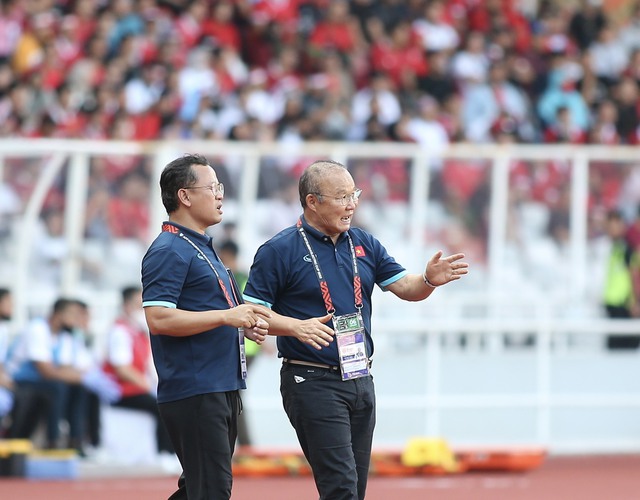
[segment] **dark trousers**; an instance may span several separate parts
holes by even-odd
[[[250,430],[249,432],[248,418],[246,412],[246,408],[242,406],[238,418],[238,436],[237,441],[239,446],[249,446],[252,444]],[[254,354],[253,356],[247,356],[246,360],[247,362],[247,368],[249,371],[253,361],[257,358]]]
[[[49,412],[50,402],[50,396],[47,394],[28,384],[23,384],[17,383],[14,392],[14,404],[10,416],[11,423],[7,432],[7,437],[11,439],[27,439],[31,438],[37,427],[40,422],[45,420]]]
[[[159,411],[177,455],[184,470],[178,481],[178,489],[169,500],[224,500],[230,498],[232,486],[232,457],[237,436],[237,418],[241,405],[239,391],[204,394],[173,402],[158,404]]]
[[[151,394],[141,394],[139,395],[127,396],[114,403],[113,406],[142,411],[147,413],[153,416],[156,422],[156,443],[158,452],[168,452],[173,453],[173,447],[166,429],[160,417],[157,401]]]
[[[640,345],[640,335],[623,335],[618,334],[614,335],[608,335],[607,340],[607,348],[611,350],[622,349],[637,349]],[[631,314],[628,308],[624,306],[615,306],[607,305],[606,308],[607,314],[609,318],[622,319],[626,319],[631,318]]]
[[[90,445],[94,447],[100,446],[101,442],[101,401],[95,392],[88,391],[87,412],[87,437]]]
[[[16,429],[10,431],[10,435],[19,434],[15,437],[29,438],[40,420],[46,417],[47,425],[47,446],[53,448],[59,446],[60,428],[60,420],[66,420],[69,425],[69,446],[78,447],[82,442],[86,427],[88,393],[84,386],[49,380],[40,381],[21,381],[16,383],[18,390],[27,392],[29,397],[24,406],[16,409],[14,414]],[[41,401],[45,403],[41,406],[34,402]]]
[[[361,500],[365,498],[375,423],[375,392],[372,376],[343,382],[339,371],[291,364],[284,364],[281,370],[281,391],[284,408],[295,431],[302,449],[312,469],[315,481],[321,500]]]

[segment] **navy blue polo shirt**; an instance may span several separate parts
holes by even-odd
[[[214,266],[231,295],[231,284],[226,269],[213,250],[211,238],[174,223],[166,223],[162,226],[171,230],[161,233],[150,246],[142,261],[143,307],[158,306],[191,311],[223,310],[230,308],[213,271],[207,262],[191,244],[178,235],[182,232],[198,247]],[[163,335],[151,335],[151,344],[154,362],[158,375],[158,402],[162,403],[213,392],[223,392],[247,388],[241,376],[238,334],[236,327],[222,326],[198,334],[182,337]]]
[[[327,315],[318,279],[306,246],[295,225],[284,230],[262,245],[257,251],[243,295],[246,301],[265,305],[281,315],[302,319]],[[327,283],[336,315],[350,314],[356,312],[353,282],[353,269],[350,246],[345,232],[340,235],[335,246],[330,238],[310,226],[302,217],[302,223]],[[371,336],[371,298],[375,283],[383,289],[407,274],[406,270],[391,257],[379,241],[370,234],[359,228],[351,228],[349,232],[356,250],[358,269],[361,278],[363,307],[361,312],[365,324],[368,354],[373,356],[373,342]],[[331,341],[330,346],[317,350],[292,337],[278,336],[277,341],[279,356],[292,359],[335,365],[339,364],[336,343]]]

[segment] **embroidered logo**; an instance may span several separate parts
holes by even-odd
[[[179,229],[171,224],[165,223],[162,226],[162,231],[164,232],[168,232],[176,234],[179,232]]]
[[[312,260],[309,254],[306,254],[303,258],[303,260],[306,262],[310,262],[311,264]]]
[[[354,248],[356,257],[365,257],[366,255],[364,248],[361,246],[355,246]]]
[[[300,376],[296,375],[294,375],[294,381],[298,384],[303,382],[307,380],[306,379]]]

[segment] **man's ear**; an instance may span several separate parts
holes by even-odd
[[[308,208],[314,211],[316,210],[318,202],[318,198],[315,195],[311,194],[307,194],[306,199],[306,204]]]
[[[188,206],[190,206],[190,200],[188,195],[188,191],[186,189],[182,189],[178,191],[178,197],[180,201],[184,204]]]

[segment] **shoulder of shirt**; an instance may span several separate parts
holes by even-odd
[[[151,244],[147,250],[147,254],[154,253],[160,250],[164,251],[168,250],[172,250],[178,252],[188,244],[188,243],[174,234],[169,232],[161,232]]]
[[[294,226],[289,226],[278,233],[265,242],[264,245],[273,246],[283,246],[289,245],[288,239],[297,234],[297,228]]]
[[[363,229],[357,227],[353,227],[349,229],[349,234],[354,238],[360,241],[376,242],[376,243],[380,244],[378,240],[370,233]]]

